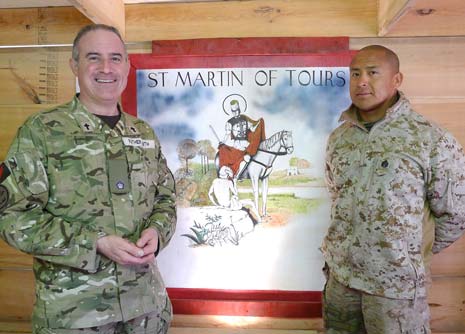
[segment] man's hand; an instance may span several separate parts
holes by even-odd
[[[136,246],[142,249],[143,253],[142,259],[147,263],[155,259],[155,253],[158,248],[158,233],[156,229],[152,228],[148,228],[142,231],[140,239],[136,242]]]
[[[101,253],[110,259],[121,265],[127,265],[144,264],[148,262],[144,255],[144,250],[125,239],[114,235],[110,235],[97,239],[97,252]]]

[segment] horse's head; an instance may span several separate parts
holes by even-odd
[[[293,132],[284,130],[282,133],[281,140],[281,144],[284,149],[285,149],[287,154],[291,154],[294,150],[292,133]]]
[[[292,131],[282,130],[277,132],[270,137],[263,141],[260,145],[259,151],[264,152],[270,153],[276,155],[285,155],[293,153],[293,148]]]

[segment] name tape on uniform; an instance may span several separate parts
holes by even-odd
[[[126,146],[140,147],[145,148],[155,148],[155,144],[154,140],[146,140],[139,138],[127,137],[123,137],[123,141]]]

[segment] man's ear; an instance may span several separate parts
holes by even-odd
[[[400,87],[402,83],[403,79],[403,74],[400,72],[399,72],[395,74],[393,80],[394,80],[394,84],[396,89]]]
[[[75,76],[79,75],[78,74],[78,63],[72,58],[69,59],[69,64],[72,71]]]
[[[129,74],[131,66],[130,60],[128,54],[126,57],[127,67],[126,72],[127,70],[127,75]]]

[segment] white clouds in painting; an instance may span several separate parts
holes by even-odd
[[[190,138],[196,141],[208,138],[215,147],[218,142],[210,128],[210,124],[222,140],[225,123],[230,117],[224,113],[222,105],[224,98],[230,94],[240,94],[247,100],[248,106],[245,114],[254,119],[264,118],[267,137],[280,130],[289,130],[293,132],[294,148],[293,156],[309,160],[315,167],[317,171],[322,169],[325,142],[329,131],[336,126],[340,112],[349,105],[348,84],[348,68],[330,67],[322,68],[267,68],[265,72],[272,71],[273,79],[271,83],[263,86],[258,85],[264,83],[264,74],[256,77],[257,72],[265,70],[258,68],[238,68],[228,69],[242,79],[241,85],[238,80],[226,79],[225,69],[182,69],[160,70],[137,70],[137,94],[138,116],[148,121],[155,130],[161,141],[163,149],[171,169],[175,171],[180,165],[176,153],[177,144],[183,139]],[[150,73],[164,72],[164,88],[159,79],[157,87],[149,87],[155,82],[149,78]],[[290,156],[276,160],[276,168],[286,168]],[[188,84],[184,85],[180,78],[185,78],[189,72],[192,86]],[[219,72],[223,72],[223,80],[216,80]],[[289,73],[293,73],[292,86]],[[215,81],[207,79],[215,75]],[[300,77],[300,83],[298,73],[303,73]]]

